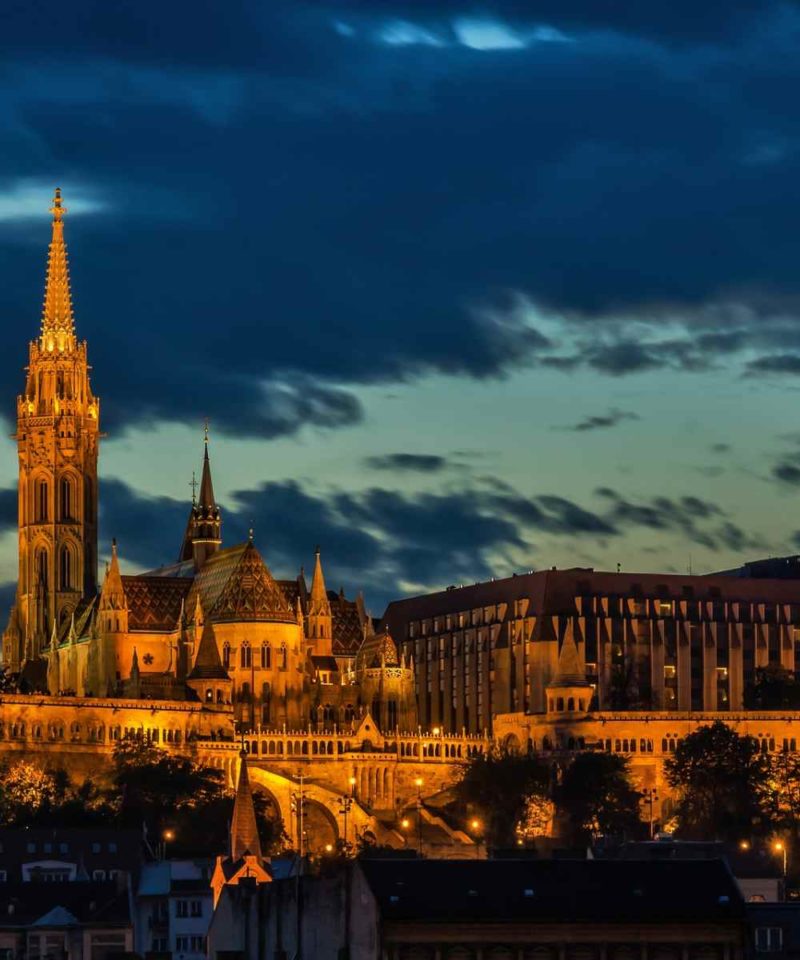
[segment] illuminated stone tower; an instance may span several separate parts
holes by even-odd
[[[204,455],[202,473],[198,497],[193,496],[193,501],[179,557],[181,561],[194,560],[195,570],[199,570],[210,556],[220,548],[222,542],[221,535],[221,512],[215,501],[208,449],[208,426],[206,424],[204,442]]]
[[[70,291],[61,194],[57,188],[51,211],[53,218],[40,337],[30,343],[25,391],[17,400],[17,439],[19,462],[18,515],[19,545],[19,576],[16,601],[4,639],[4,663],[12,670],[18,669],[25,660],[36,659],[56,628],[69,618],[82,597],[96,594],[97,562],[97,473],[100,401],[91,394],[86,342],[76,340]]]

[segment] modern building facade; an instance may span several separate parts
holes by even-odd
[[[774,664],[794,673],[800,637],[800,580],[727,576],[688,576],[599,572],[589,569],[552,570],[491,581],[391,603],[383,620],[405,656],[414,663],[420,723],[450,731],[490,731],[498,713],[545,714],[550,707],[548,689],[559,673],[559,659],[564,644],[574,645],[577,658],[575,669],[587,686],[585,712],[635,711],[670,715],[731,713],[743,712],[758,669]]]

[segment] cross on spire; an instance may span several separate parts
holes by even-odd
[[[199,485],[196,479],[196,473],[194,470],[192,473],[192,478],[189,484],[192,490],[192,506],[196,505],[196,493],[198,485]]]

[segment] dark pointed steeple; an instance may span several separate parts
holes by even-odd
[[[231,846],[231,859],[235,862],[246,855],[252,856],[260,863],[262,859],[261,849],[253,800],[247,768],[247,754],[243,749],[241,753],[240,767],[231,828],[230,842]]]
[[[221,545],[221,514],[215,500],[211,472],[209,453],[208,423],[206,422],[204,440],[204,453],[199,495],[195,496],[195,484],[194,477],[192,482],[193,500],[180,555],[180,561],[192,559],[198,571],[205,562]]]

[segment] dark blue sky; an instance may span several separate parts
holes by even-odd
[[[321,543],[332,586],[363,587],[376,613],[389,596],[552,564],[674,570],[723,568],[749,556],[797,550],[800,437],[796,407],[800,377],[800,56],[800,9],[792,3],[601,2],[363,2],[89,3],[6,4],[0,35],[0,308],[5,336],[0,375],[7,421],[21,383],[27,340],[37,332],[52,187],[64,187],[78,332],[87,338],[109,437],[103,452],[103,538],[116,534],[130,570],[174,558],[206,416],[211,417],[215,474],[230,541],[251,526],[275,573],[288,576]],[[15,573],[13,496],[5,494],[2,580]],[[6,440],[2,483],[14,484],[13,445]]]

